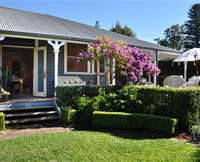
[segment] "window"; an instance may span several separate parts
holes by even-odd
[[[87,45],[83,44],[67,43],[67,47],[66,45],[67,51],[67,56],[65,61],[67,62],[67,72],[88,72],[87,63],[88,65],[87,61],[82,61],[78,62],[76,61],[78,57],[78,54],[83,51],[87,52]]]

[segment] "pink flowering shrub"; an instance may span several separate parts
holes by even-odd
[[[93,61],[91,60],[98,61],[96,60],[106,63],[107,66],[112,67],[112,61],[110,64],[107,60],[111,59],[109,60],[115,59],[116,63],[116,69],[120,74],[122,77],[126,79],[126,81],[130,81],[137,82],[140,75],[141,76],[144,72],[147,76],[158,75],[161,71],[156,67],[147,53],[143,53],[137,48],[130,47],[126,42],[118,41],[114,42],[112,41],[107,37],[102,37],[104,38],[95,40],[89,45],[88,52],[85,52],[79,53],[79,57],[77,60],[78,62],[82,60]]]

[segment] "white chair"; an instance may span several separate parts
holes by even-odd
[[[183,77],[181,76],[175,75],[171,75],[173,76],[170,76],[164,79],[163,84],[163,86],[168,87],[174,87],[179,88],[184,87],[186,82],[185,81]]]
[[[58,79],[58,86],[77,86],[86,85],[86,82],[81,80],[82,79],[77,76],[59,76]]]
[[[198,87],[200,80],[200,76],[192,76],[192,77],[188,79],[188,81],[185,85],[185,87]]]

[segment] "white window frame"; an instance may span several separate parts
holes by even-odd
[[[68,53],[67,48],[67,44],[70,43],[78,44],[89,45],[89,43],[85,42],[71,41],[67,41],[64,46],[64,74],[88,74],[86,75],[91,74],[91,72],[90,67],[91,69],[90,65],[90,61],[87,62],[87,72],[68,72],[67,67],[67,57],[68,59],[67,55]]]
[[[82,75],[80,74],[90,75],[94,75],[98,74],[93,70],[95,69],[94,65],[95,67],[94,61],[90,62],[91,61],[88,61],[87,66],[87,72],[68,72],[67,67],[67,52],[68,54],[67,49],[67,44],[70,43],[79,44],[88,45],[91,43],[89,42],[72,41],[66,41],[65,45],[64,46],[64,61],[63,59],[64,63],[64,74],[75,74],[80,75],[78,74]],[[100,75],[104,75],[106,73],[102,73],[101,71]]]

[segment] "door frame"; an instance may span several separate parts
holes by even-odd
[[[36,47],[34,48],[33,69],[33,96],[46,97],[47,95],[47,47],[45,46],[41,47]],[[43,88],[44,92],[38,92],[38,51],[40,50],[44,50],[44,60],[43,67],[44,71],[43,78],[43,86],[44,86]]]

